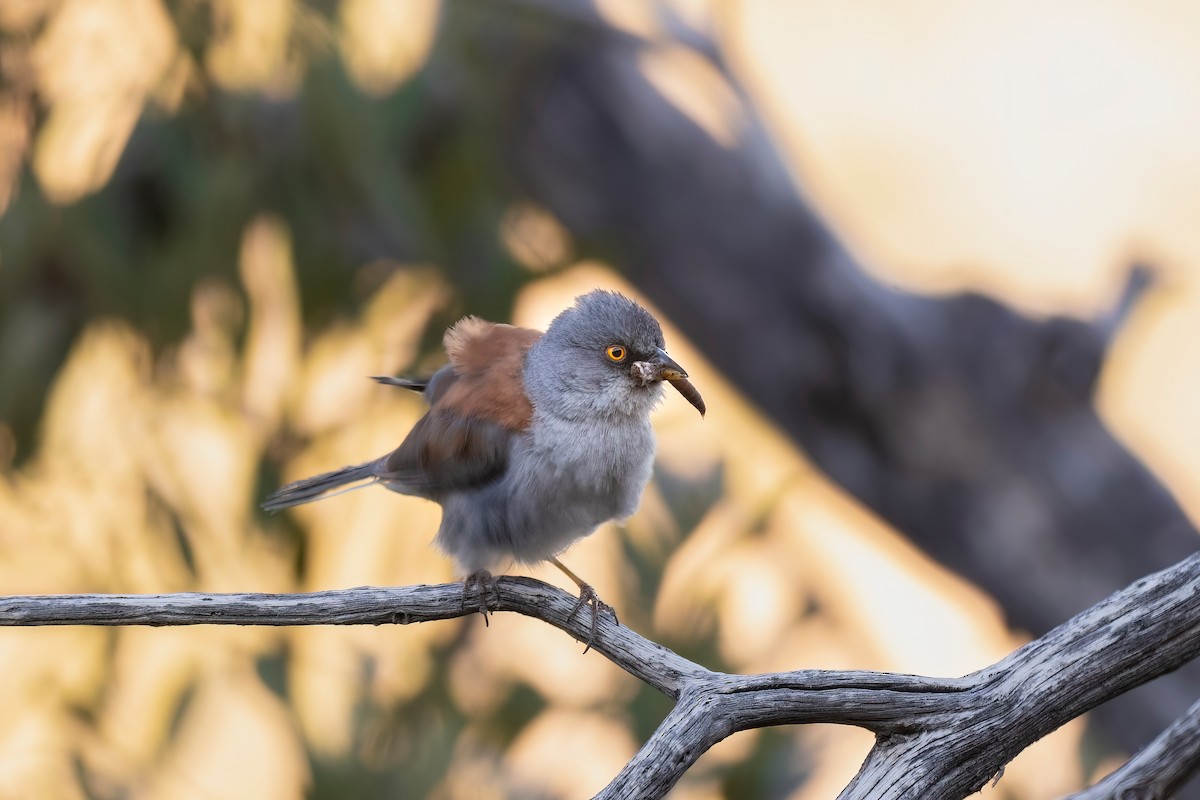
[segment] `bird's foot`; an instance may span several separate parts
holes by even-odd
[[[500,602],[497,580],[491,573],[484,569],[480,569],[466,577],[463,582],[462,609],[466,608],[468,598],[473,591],[479,607],[479,612],[484,616],[485,628],[488,624],[489,613],[498,610]],[[489,596],[494,597],[495,603],[493,608],[489,603]]]
[[[597,631],[599,612],[606,611],[612,615],[614,621],[619,625],[619,619],[614,608],[600,600],[594,589],[588,583],[580,582],[580,595],[572,611],[568,614],[567,621],[570,622],[581,610],[586,604],[591,610],[591,622],[588,637],[585,643],[585,654],[589,651],[594,641]]]

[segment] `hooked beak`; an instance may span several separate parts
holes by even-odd
[[[657,348],[655,352],[648,361],[642,363],[650,368],[646,377],[650,380],[664,380],[668,382],[691,404],[704,416],[706,412],[706,406],[700,394],[690,382],[686,371],[661,348]],[[640,365],[635,364],[635,369]]]

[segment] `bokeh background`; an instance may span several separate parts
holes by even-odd
[[[667,222],[685,243],[699,194],[629,166],[628,153],[724,184],[723,158],[757,165],[751,182],[818,214],[847,250],[837,274],[934,305],[971,291],[1033,330],[1053,319],[1101,320],[1107,325],[1094,405],[1112,446],[1142,461],[1169,491],[1154,501],[1200,512],[1200,284],[1200,10],[1188,3],[774,2],[462,0],[1,0],[0,26],[0,592],[299,591],[446,581],[459,577],[431,546],[437,507],[380,491],[356,492],[268,519],[256,503],[278,483],[374,456],[393,447],[422,412],[421,399],[371,383],[366,375],[429,372],[441,364],[440,331],[465,312],[541,328],[577,294],[597,286],[623,290],[662,310],[669,346],[709,401],[706,420],[673,396],[656,416],[661,458],[641,509],[625,526],[605,528],[565,555],[631,627],[713,668],[750,672],[824,666],[958,676],[991,663],[1040,631],[1038,623],[911,543],[905,529],[807,449],[768,394],[818,354],[737,293],[715,306],[668,313],[710,269],[740,274],[699,247],[667,275],[640,270]],[[669,703],[548,625],[503,615],[408,627],[273,629],[11,629],[0,632],[0,798],[588,797],[611,779],[663,716]],[[872,738],[853,728],[813,726],[739,733],[702,758],[673,798],[832,798],[856,770]],[[1078,720],[1028,750],[985,797],[1052,798],[1095,779],[1135,745]],[[730,223],[735,243],[760,244],[784,213],[767,204]],[[643,133],[667,109],[713,150],[690,150]],[[596,162],[624,205],[556,166]],[[1096,463],[1090,452],[1055,463],[1066,495]],[[1133,262],[1149,264],[1154,282],[1114,314]],[[808,256],[799,248],[772,267],[781,285],[803,280]],[[1036,503],[1019,494],[994,511],[1037,528]],[[601,97],[602,64],[644,91]],[[767,349],[774,368],[760,381],[735,369]],[[572,124],[605,144],[580,157]],[[974,440],[949,423],[954,444],[972,460]],[[1022,557],[1039,564],[1041,539],[1021,539]],[[1013,592],[1037,607],[1042,597],[1012,577]],[[569,125],[529,123],[551,109]],[[554,569],[530,573],[562,585]],[[1135,549],[1143,530],[1121,531]]]

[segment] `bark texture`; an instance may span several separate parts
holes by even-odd
[[[708,670],[603,615],[591,647],[631,674],[678,702],[650,738],[598,798],[656,798],[664,796],[705,751],[736,731],[784,724],[833,723],[859,726],[876,733],[876,744],[841,799],[961,798],[979,789],[1030,743],[1104,702],[1200,656],[1200,556],[1199,552],[1171,568],[1143,578],[987,668],[955,680],[872,672],[810,670],[752,675],[734,675]],[[222,594],[25,596],[0,598],[0,626],[89,625],[246,625],[407,624],[454,618],[479,612],[479,599],[456,584],[391,588],[361,588],[294,595]],[[1117,774],[1078,797],[1165,797],[1200,766],[1195,706]],[[529,578],[500,578],[495,610],[517,612],[545,621],[581,640],[589,639],[591,620],[585,615],[570,616],[576,600],[563,591]]]

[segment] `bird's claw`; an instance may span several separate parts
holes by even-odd
[[[585,654],[589,651],[596,637],[599,615],[600,611],[608,611],[612,616],[614,621],[619,625],[619,620],[614,608],[600,600],[594,589],[588,583],[581,583],[580,588],[580,594],[576,603],[566,618],[569,623],[581,610],[586,605],[591,607],[591,622],[588,637],[585,643]]]
[[[467,576],[463,582],[462,607],[465,611],[468,597],[474,588],[474,596],[478,604],[479,612],[484,616],[485,628],[488,624],[489,612],[493,612],[499,609],[500,599],[496,578],[488,571],[481,569]],[[489,595],[495,599],[495,607],[489,606]]]

